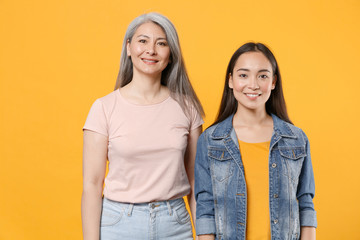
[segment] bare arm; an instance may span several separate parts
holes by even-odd
[[[309,227],[303,226],[305,227],[301,227],[301,240],[315,240],[316,238],[316,231],[315,227]]]
[[[202,132],[202,126],[199,126],[199,127],[190,131],[188,138],[188,144],[185,155],[185,166],[187,174],[191,188],[191,192],[190,193],[187,197],[190,208],[191,213],[193,222],[195,226],[195,223],[196,205],[194,193],[194,166],[195,164],[196,146],[198,138]]]
[[[105,177],[107,153],[108,139],[107,137],[98,133],[87,130],[84,130],[83,157],[83,188],[81,208],[83,235],[84,240],[99,240],[100,220],[102,201],[103,182]]]
[[[200,235],[198,236],[198,240],[214,240],[215,239],[215,235],[211,234],[208,234],[204,235]]]

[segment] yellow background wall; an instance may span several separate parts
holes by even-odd
[[[269,45],[277,57],[283,78],[285,95],[291,118],[295,124],[304,129],[310,139],[316,183],[315,207],[318,213],[317,239],[360,239],[360,189],[359,128],[360,102],[359,92],[360,88],[359,56],[360,52],[360,0],[318,1],[256,0],[213,1],[187,0],[178,1],[108,0],[22,0],[0,0],[0,219],[0,240],[45,239],[81,239],[80,201],[82,188],[82,127],[90,107],[94,100],[112,91],[117,75],[122,41],[127,26],[133,18],[145,12],[156,11],[168,16],[177,27],[186,64],[194,87],[206,111],[205,128],[214,120],[220,101],[226,66],[232,54],[239,46],[248,41],[260,41]]]

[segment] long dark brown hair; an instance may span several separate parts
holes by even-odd
[[[282,87],[282,82],[280,73],[278,65],[276,60],[272,52],[265,45],[261,43],[256,43],[250,42],[241,46],[232,56],[227,68],[225,79],[225,83],[220,108],[216,120],[212,125],[216,124],[224,120],[231,115],[236,113],[238,105],[238,103],[233,93],[233,89],[230,89],[229,85],[229,81],[230,75],[233,75],[233,71],[237,60],[243,53],[250,52],[259,52],[263,53],[266,58],[270,61],[276,81],[275,89],[273,89],[269,98],[265,105],[266,112],[270,115],[273,114],[277,116],[281,119],[287,122],[292,124],[288,116],[284,97]]]

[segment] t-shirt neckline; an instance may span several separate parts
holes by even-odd
[[[170,94],[165,98],[159,102],[150,104],[139,104],[131,102],[124,97],[122,95],[120,92],[120,88],[115,91],[117,91],[117,95],[125,102],[130,105],[138,107],[153,107],[158,106],[165,103],[166,102],[171,98]]]

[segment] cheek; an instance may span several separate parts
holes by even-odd
[[[237,80],[236,80],[234,81],[233,82],[233,89],[238,92],[241,92],[244,88],[246,86],[245,82]]]
[[[141,46],[132,46],[130,49],[131,55],[138,55],[142,53],[143,51]]]
[[[272,84],[270,83],[266,83],[261,86],[261,90],[264,92],[271,92],[272,88]]]
[[[242,98],[244,95],[243,96],[243,91],[245,87],[246,84],[245,84],[241,81],[238,80],[236,81],[237,80],[233,81],[233,86],[232,90],[235,98],[238,102],[240,102]]]
[[[170,59],[170,51],[168,50],[169,51],[164,51],[162,55],[164,59],[164,60],[169,61]]]

